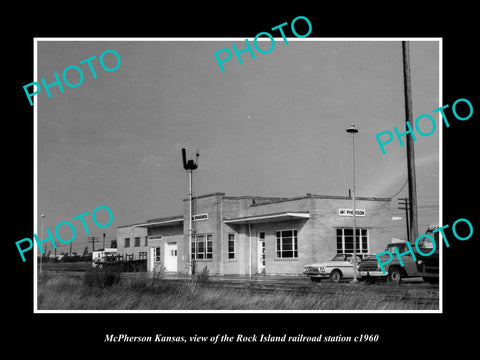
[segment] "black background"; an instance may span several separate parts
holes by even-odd
[[[6,191],[3,249],[5,287],[2,292],[7,316],[2,322],[7,346],[18,351],[34,350],[37,355],[53,356],[57,351],[72,356],[77,352],[103,354],[123,353],[127,348],[137,351],[139,356],[166,356],[165,349],[178,351],[167,356],[180,355],[192,352],[198,355],[216,352],[229,356],[235,354],[227,350],[233,347],[256,351],[261,349],[278,350],[288,347],[296,351],[295,356],[314,357],[326,356],[321,350],[334,350],[334,354],[342,354],[342,349],[384,357],[394,356],[403,352],[408,356],[417,356],[421,353],[430,354],[446,349],[462,349],[462,353],[475,344],[476,290],[479,276],[477,239],[480,231],[476,209],[477,197],[477,123],[480,111],[478,92],[474,85],[479,80],[477,43],[474,31],[479,19],[474,19],[475,7],[458,3],[419,9],[417,4],[399,3],[390,7],[359,4],[352,6],[343,2],[336,6],[321,5],[298,7],[277,3],[266,11],[248,3],[210,5],[193,8],[185,3],[177,10],[164,3],[136,3],[89,4],[36,6],[8,11],[11,22],[2,24],[5,46],[3,51],[4,73],[8,83],[3,87],[4,121],[3,177],[6,181]],[[444,310],[443,314],[187,314],[33,314],[33,258],[30,251],[26,262],[22,264],[14,242],[33,235],[33,109],[26,100],[22,86],[33,81],[33,37],[249,37],[301,15],[311,20],[313,30],[310,37],[443,37],[443,104],[451,104],[459,98],[467,98],[473,104],[474,116],[466,121],[456,121],[449,110],[450,127],[443,130],[443,224],[451,224],[460,217],[472,221],[475,230],[472,238],[463,242],[450,238],[450,248],[444,248],[443,275]],[[104,343],[105,334],[122,334],[134,335],[164,334],[174,336],[269,333],[273,335],[341,335],[380,334],[378,343],[295,344],[290,343],[216,344]]]

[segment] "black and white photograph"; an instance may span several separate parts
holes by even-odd
[[[440,268],[438,250],[432,240],[438,241],[439,213],[439,131],[435,131],[438,121],[440,70],[441,39],[344,39],[272,38],[265,41],[234,39],[228,41],[176,39],[76,41],[45,39],[37,40],[38,78],[42,89],[37,95],[37,220],[45,240],[47,227],[54,234],[38,252],[37,310],[294,310],[440,310],[439,286]],[[406,134],[405,87],[414,114],[428,113],[430,117],[410,120],[412,132]],[[235,54],[221,69],[214,55],[218,51]],[[375,255],[386,250],[396,258],[377,260]],[[403,254],[409,241],[414,251],[398,258],[393,248]],[[405,150],[409,136],[411,140],[411,154]],[[57,85],[53,74],[63,74]],[[63,194],[60,205],[55,194]]]
[[[5,49],[16,53],[8,69],[7,104],[18,111],[7,128],[10,147],[4,165],[10,205],[6,238],[6,294],[15,317],[7,342],[18,348],[26,329],[36,335],[29,342],[43,353],[73,351],[126,356],[125,349],[152,355],[165,351],[226,354],[233,347],[248,351],[292,349],[305,356],[340,354],[378,356],[419,344],[418,357],[456,345],[466,349],[474,343],[475,331],[462,328],[475,313],[477,231],[475,153],[478,92],[473,85],[478,76],[470,10],[453,9],[443,20],[432,15],[441,9],[425,11],[402,4],[395,11],[364,4],[332,10],[318,6],[263,12],[245,4],[235,10],[168,10],[140,5],[113,11],[101,5],[86,18],[65,9],[57,23],[51,6],[23,10],[25,26],[7,38]]]

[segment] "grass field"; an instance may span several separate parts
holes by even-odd
[[[304,293],[277,291],[268,293],[245,289],[223,288],[212,284],[195,282],[180,284],[171,282],[167,280],[147,278],[141,274],[132,278],[121,278],[119,282],[104,288],[87,284],[83,273],[74,276],[66,274],[43,272],[38,279],[38,310],[45,310],[438,310],[438,303],[433,297],[438,295],[424,291],[413,291],[406,296],[396,299],[365,287],[351,288],[337,284],[322,284],[320,289],[325,289],[325,293]],[[425,296],[432,296],[432,302],[425,302]]]

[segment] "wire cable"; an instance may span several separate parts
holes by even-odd
[[[398,195],[404,188],[407,185],[408,181],[408,177],[405,182],[398,192],[393,195],[388,197],[388,198],[392,198]]]

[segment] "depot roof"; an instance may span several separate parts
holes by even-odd
[[[224,219],[224,223],[229,224],[241,224],[256,223],[260,223],[276,221],[280,221],[302,219],[306,219],[310,218],[309,212],[290,212],[285,212],[276,213],[268,214],[258,215],[236,218]]]
[[[183,216],[177,215],[179,216],[168,217],[155,219],[147,220],[147,222],[133,225],[133,226],[138,227],[143,227],[147,228],[156,227],[166,226],[177,225],[183,224],[184,219]]]

